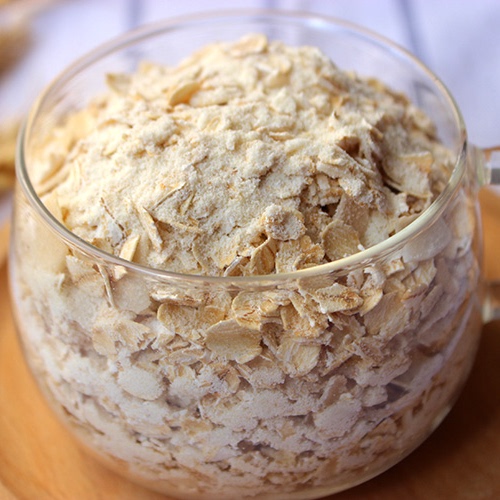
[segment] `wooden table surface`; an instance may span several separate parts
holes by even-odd
[[[7,287],[7,266],[4,260],[0,267],[0,500],[167,500],[162,496],[142,489],[108,471],[82,452],[67,432],[52,415],[39,394],[24,362],[14,330]],[[500,321],[495,321],[485,326],[476,363],[470,378],[457,404],[444,422],[424,444],[404,461],[378,477],[360,486],[334,496],[336,500],[449,500],[500,499]],[[500,247],[500,198],[486,192],[482,196],[486,241],[486,275],[500,278],[500,260],[495,249]],[[0,246],[5,247],[6,235],[0,233]]]

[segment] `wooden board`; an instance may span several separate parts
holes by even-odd
[[[107,470],[81,451],[68,433],[52,415],[41,398],[23,360],[13,325],[7,287],[7,271],[5,263],[0,270],[0,500],[169,500],[135,485]],[[474,370],[457,404],[445,421],[423,445],[405,460],[387,472],[360,486],[334,496],[335,500],[449,500],[500,499],[500,321],[485,326],[481,344]],[[486,238],[486,271],[489,276],[500,277],[500,262],[494,249],[500,248],[500,198],[487,192],[482,195]]]

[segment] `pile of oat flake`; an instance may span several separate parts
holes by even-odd
[[[36,224],[21,230],[19,238],[35,249],[32,258],[19,259],[20,307],[26,322],[24,337],[36,373],[46,382],[48,395],[87,443],[157,489],[186,498],[234,498],[307,489],[341,488],[390,465],[425,437],[460,385],[468,353],[475,346],[473,291],[477,283],[478,263],[471,249],[475,216],[464,192],[459,192],[451,209],[417,242],[384,261],[347,271],[340,279],[326,275],[265,289],[181,286],[167,280],[149,281],[122,266],[96,265],[82,254],[54,244]],[[38,146],[34,182],[43,201],[68,229],[100,249],[151,268],[196,275],[233,277],[287,273],[331,262],[378,244],[414,221],[441,193],[453,167],[449,151],[439,142],[430,120],[404,97],[379,82],[342,71],[315,47],[291,47],[260,35],[250,35],[234,42],[209,44],[173,68],[144,61],[135,74],[109,74],[109,90],[48,134]]]

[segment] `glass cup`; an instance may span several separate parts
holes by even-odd
[[[482,325],[496,314],[495,289],[481,277],[482,240],[477,198],[479,188],[491,181],[497,150],[482,150],[467,143],[466,131],[459,110],[443,84],[413,56],[383,38],[341,21],[313,15],[259,11],[222,13],[168,21],[140,29],[104,45],[71,66],[51,84],[35,104],[20,135],[17,163],[18,182],[12,228],[10,276],[15,316],[26,359],[40,387],[55,412],[87,450],[121,474],[152,489],[183,499],[213,499],[258,498],[309,499],[328,495],[364,482],[400,461],[427,438],[450,410],[473,364]],[[106,73],[133,71],[145,59],[173,65],[199,47],[216,40],[232,40],[256,31],[292,45],[316,45],[340,67],[377,78],[406,95],[434,120],[441,140],[454,153],[455,165],[445,189],[426,211],[398,233],[366,250],[330,263],[286,274],[245,277],[214,277],[185,275],[151,269],[106,253],[72,234],[60,221],[56,208],[42,203],[36,185],[36,157],[48,131],[104,89]],[[295,333],[302,320],[322,325],[315,338],[305,338]],[[339,302],[342,290],[357,296],[353,303]]]

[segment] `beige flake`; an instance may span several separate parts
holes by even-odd
[[[226,321],[222,321],[214,325],[207,329],[206,334],[205,343],[208,348],[217,355],[225,359],[232,360],[242,364],[249,362],[261,353],[261,336],[259,332],[242,326],[232,319]]]
[[[355,399],[349,394],[345,393],[340,397],[338,401],[324,410],[314,414],[314,420],[315,424],[322,434],[327,438],[342,437],[353,427],[356,422],[361,409],[361,404],[359,400]]]
[[[177,85],[170,90],[168,97],[168,104],[171,106],[175,106],[181,103],[187,103],[195,92],[199,89],[200,86],[198,82],[194,81],[187,81]]]
[[[103,307],[99,314],[98,319],[92,330],[92,339],[94,347],[99,354],[107,355],[113,358],[123,346],[130,352],[136,352],[145,346],[150,331],[148,327],[130,319],[123,310],[120,315],[116,310],[109,307]]]
[[[161,251],[163,242],[155,222],[153,218],[147,209],[141,206],[137,206],[137,214],[143,228],[153,247],[157,251]]]
[[[111,73],[106,75],[106,82],[109,87],[113,90],[121,94],[125,95],[128,91],[131,83],[131,79],[130,75],[125,74],[121,73],[117,73],[111,74]]]
[[[156,375],[150,372],[134,366],[130,366],[118,375],[118,383],[124,390],[133,396],[145,400],[154,400],[158,398],[163,391],[163,389]]]
[[[318,362],[319,355],[321,350],[321,346],[317,344],[309,344],[300,338],[288,337],[281,342],[278,350],[277,355],[284,369],[290,376],[299,377],[308,373],[315,367]]]
[[[255,34],[242,37],[240,40],[232,44],[231,45],[229,51],[231,55],[238,57],[242,57],[254,54],[263,52],[267,48],[268,44],[267,37],[261,34]]]
[[[290,301],[288,292],[278,293],[270,292],[266,293],[258,292],[240,292],[233,300],[231,306],[236,320],[240,325],[248,327],[259,331],[261,326],[264,322],[275,321],[279,314],[278,310],[280,305],[287,305]]]
[[[132,262],[140,239],[140,235],[137,235],[128,237],[122,245],[119,253],[119,257],[125,260]],[[122,266],[118,266],[113,270],[114,278],[117,280],[121,279],[126,273],[126,268]]]
[[[264,211],[261,217],[261,223],[267,235],[271,238],[282,241],[287,240],[296,240],[305,233],[306,229],[304,225],[304,218],[301,212],[294,210],[287,210],[280,206],[274,204],[267,207]]]
[[[324,228],[321,235],[326,254],[331,261],[333,261],[350,255],[359,251],[360,240],[357,231],[350,226],[347,225],[338,219],[334,219],[329,225]]]
[[[157,317],[168,329],[175,332],[183,337],[195,340],[199,338],[203,329],[215,325],[224,318],[224,311],[211,305],[192,307],[169,302],[165,302],[158,307]]]
[[[389,339],[395,335],[403,331],[407,328],[409,319],[410,311],[403,301],[401,296],[395,292],[391,292],[384,295],[375,307],[364,315],[364,323],[370,335],[379,335]]]
[[[296,240],[285,241],[280,243],[275,258],[275,262],[276,272],[282,273],[291,272],[304,268],[321,263],[324,256],[325,252],[321,245],[313,243],[309,236],[305,235]]]
[[[247,275],[264,275],[272,273],[275,266],[275,262],[276,244],[274,240],[269,239],[253,250],[249,262],[245,267]]]
[[[323,313],[334,313],[340,311],[351,311],[359,307],[363,302],[363,301],[359,294],[347,287],[334,282],[331,286],[324,288],[320,288],[311,293],[314,300],[319,303],[320,311]]]
[[[119,254],[120,258],[125,260],[132,261],[136,251],[138,243],[140,239],[140,236],[136,235],[135,236],[131,236],[126,239],[122,246]]]

